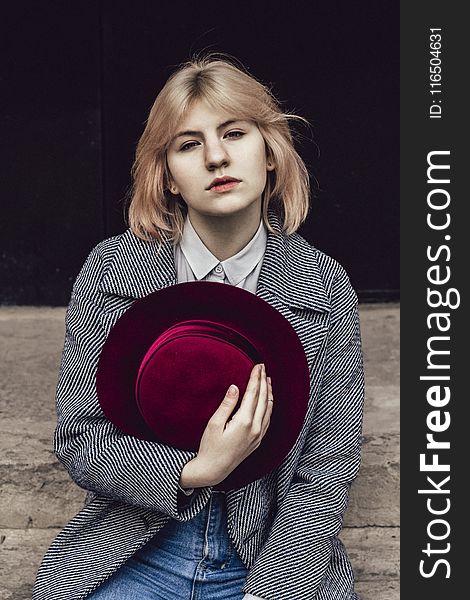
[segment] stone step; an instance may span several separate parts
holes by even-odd
[[[368,581],[385,580],[396,581],[399,576],[399,549],[400,531],[399,527],[345,527],[339,535],[346,548],[354,569],[355,580],[361,582]]]
[[[348,507],[345,519],[345,525],[353,527],[376,526],[386,526],[390,527],[399,526],[400,522],[399,506],[400,498],[400,463],[398,434],[383,434],[381,435],[366,435],[363,439],[361,469],[357,478],[352,485]]]
[[[400,600],[400,584],[398,580],[392,581],[380,581],[368,581],[358,582],[355,587],[355,589],[361,600]]]
[[[348,550],[355,572],[358,591],[361,595],[361,600],[398,600],[398,530],[394,528],[378,528],[350,529],[346,528],[341,536]],[[50,529],[31,528],[26,530],[12,529],[0,529],[0,579],[3,588],[0,592],[0,600],[30,600],[32,587],[39,564],[48,546],[59,530],[54,528]],[[388,556],[385,564],[383,559],[384,555]]]

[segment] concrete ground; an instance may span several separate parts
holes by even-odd
[[[73,484],[52,453],[51,439],[55,423],[54,391],[64,336],[64,308],[0,307],[0,564],[0,600],[30,600],[34,578],[41,559],[51,540],[66,523],[82,506],[85,492]],[[399,600],[399,305],[361,305],[361,318],[366,375],[366,406],[364,426],[363,460],[360,474],[353,487],[344,527],[341,536],[348,550],[355,572],[358,592],[363,600]]]

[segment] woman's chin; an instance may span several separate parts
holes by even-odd
[[[217,199],[208,206],[196,209],[193,207],[190,211],[190,215],[196,213],[202,217],[229,217],[247,214],[252,214],[259,211],[261,206],[261,202],[257,200],[251,201],[243,201],[239,199],[225,197],[223,198]]]

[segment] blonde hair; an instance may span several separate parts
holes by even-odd
[[[295,232],[308,216],[310,189],[308,171],[303,161],[294,148],[293,136],[289,126],[289,120],[298,120],[308,124],[303,117],[283,112],[278,102],[268,88],[236,64],[232,57],[216,58],[220,55],[210,54],[202,57],[196,57],[181,65],[169,78],[157,97],[152,107],[143,133],[137,145],[136,157],[132,170],[134,181],[128,217],[129,225],[134,234],[144,240],[156,239],[161,241],[166,237],[175,243],[181,238],[186,212],[186,206],[183,200],[171,194],[168,189],[170,183],[166,157],[167,150],[180,122],[196,100],[203,99],[213,107],[233,114],[241,119],[250,120],[256,123],[265,141],[268,159],[273,161],[275,169],[267,173],[267,181],[262,197],[262,216],[268,229],[274,232],[268,221],[268,207],[276,211],[281,220],[283,230],[287,235]]]

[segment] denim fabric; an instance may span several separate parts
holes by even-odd
[[[225,493],[213,492],[212,496],[205,508],[191,520],[186,522],[170,521],[160,532],[89,596],[89,600],[175,600],[242,600],[244,596],[242,589],[246,579],[247,571],[233,546],[227,533],[226,520]]]

